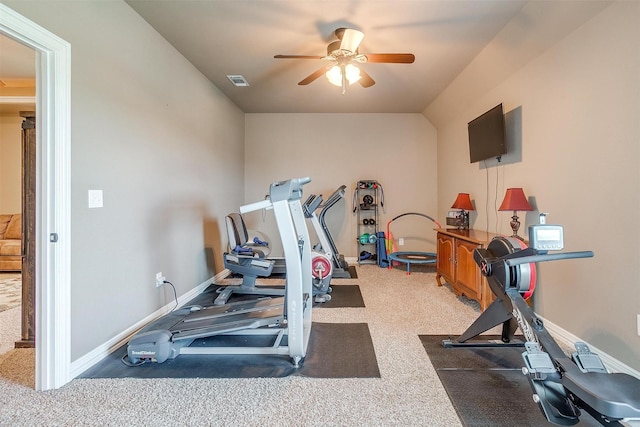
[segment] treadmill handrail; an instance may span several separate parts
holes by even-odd
[[[246,213],[256,211],[263,209],[272,209],[273,207],[272,201],[268,199],[264,199],[266,200],[256,202],[246,205],[240,207],[240,213]]]

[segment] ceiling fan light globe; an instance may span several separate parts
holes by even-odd
[[[329,68],[325,74],[329,82],[334,85],[340,87],[342,86],[342,67],[336,65]],[[359,68],[352,64],[348,64],[344,67],[344,71],[349,85],[356,83],[361,77]]]
[[[361,76],[359,68],[352,64],[348,64],[345,68],[345,71],[347,79],[350,85],[355,83],[360,80]]]
[[[327,71],[325,75],[330,83],[336,86],[341,86],[342,84],[341,71],[339,66],[331,66]]]

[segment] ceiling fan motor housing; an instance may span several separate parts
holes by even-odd
[[[327,47],[327,56],[331,56],[336,54],[337,53],[341,50],[341,41],[337,41],[331,42]]]

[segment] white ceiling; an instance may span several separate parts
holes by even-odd
[[[33,50],[0,33],[0,80],[5,79],[18,79],[35,78],[35,54]]]
[[[245,112],[380,112],[391,113],[422,112],[430,103],[473,59],[521,8],[526,2],[519,0],[298,0],[210,0],[206,1],[146,0],[125,0],[135,10],[227,96]],[[341,26],[364,31],[365,37],[360,46],[360,53],[413,53],[416,57],[414,64],[388,64],[372,63],[361,66],[377,83],[366,89],[356,83],[343,96],[340,88],[330,85],[323,76],[307,86],[298,86],[298,82],[324,65],[322,60],[274,59],[275,54],[325,55],[327,43],[336,40],[332,32]],[[227,79],[227,74],[241,74],[249,81],[250,87],[234,87]]]
[[[0,33],[0,80],[13,79],[35,79],[35,52],[29,48]],[[0,96],[0,114],[13,114],[22,111],[34,111],[35,107],[32,97],[16,96],[7,97],[5,96]]]
[[[605,7],[610,1],[578,0],[224,0],[124,0],[245,113],[280,112],[369,112],[392,113],[422,112],[471,64],[477,64],[483,50],[492,39],[499,40],[504,69],[516,67],[548,47]],[[298,86],[298,82],[324,65],[322,60],[274,59],[275,54],[325,55],[327,44],[336,39],[332,32],[341,26],[364,31],[365,37],[360,46],[360,53],[414,53],[416,58],[414,64],[393,64],[371,63],[361,65],[377,84],[366,89],[355,83],[343,96],[340,88],[330,85],[323,76],[307,86]],[[35,73],[34,52],[0,35],[0,77],[33,77]],[[227,78],[228,74],[242,74],[250,83],[250,87],[234,87]]]

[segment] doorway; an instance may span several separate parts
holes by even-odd
[[[35,50],[0,34],[0,214],[4,214],[0,228],[4,233],[0,271],[2,306],[0,310],[2,317],[3,340],[0,344],[3,349],[33,347],[35,343],[32,325],[34,324],[33,275],[35,264],[32,256],[24,256],[34,253],[32,235],[35,213],[35,191],[25,191],[25,187],[33,188],[35,180],[35,168],[29,167],[35,163],[35,134],[29,141],[25,141],[25,132],[35,132],[35,73],[36,67]],[[27,290],[26,295],[22,295],[21,289]],[[15,308],[10,314],[3,312]],[[19,307],[22,301],[26,307]],[[25,316],[24,322],[21,316]]]
[[[36,126],[36,178],[37,186],[35,200],[35,250],[36,254],[35,283],[35,308],[36,350],[35,385],[37,390],[46,390],[60,387],[70,381],[70,173],[70,44],[0,3],[0,33],[36,51],[36,110],[39,116]]]

